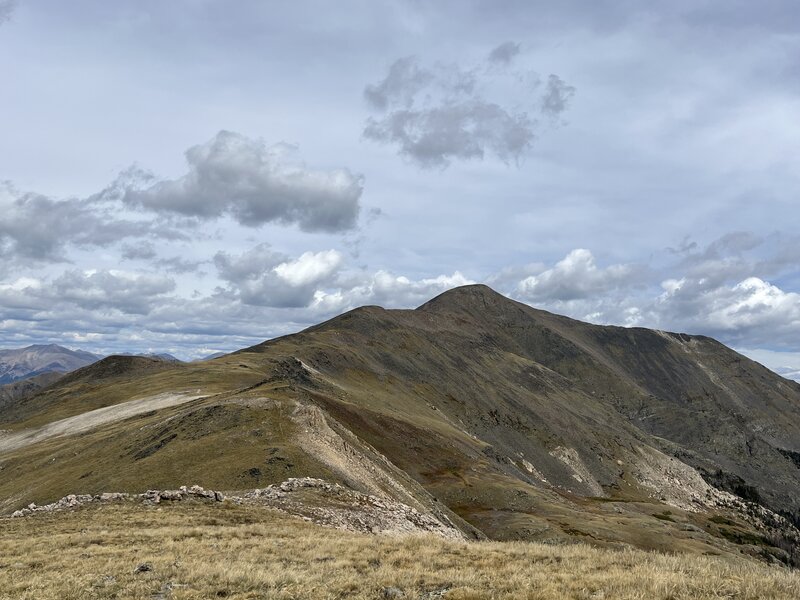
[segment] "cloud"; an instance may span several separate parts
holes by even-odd
[[[800,237],[775,234],[768,236],[759,236],[747,231],[735,231],[723,235],[702,248],[685,238],[682,244],[683,250],[678,252],[684,257],[674,268],[689,278],[703,281],[706,287],[717,286],[727,282],[738,281],[754,275],[763,278],[778,274],[788,269],[794,270],[800,259]]]
[[[766,278],[769,274],[796,273],[798,252],[796,239],[781,236],[759,237],[747,232],[734,232],[724,235],[702,247],[684,240],[680,254],[667,250],[666,256],[678,257],[674,263],[658,267],[622,263],[599,268],[590,250],[575,249],[549,269],[534,264],[516,268],[508,267],[489,279],[514,297],[538,307],[595,323],[637,326],[708,335],[729,345],[753,348],[798,349],[797,341],[800,337],[800,295]]]
[[[123,244],[121,247],[121,256],[123,260],[148,260],[156,257],[156,252],[153,243],[148,241],[145,241],[134,244]]]
[[[403,106],[410,107],[414,102],[414,96],[437,79],[434,73],[428,70],[420,68],[415,57],[405,57],[397,60],[390,66],[388,74],[380,83],[366,86],[364,92],[364,97],[372,108],[384,110],[392,106]]]
[[[488,55],[488,62],[501,65],[509,65],[515,57],[520,53],[520,44],[511,41],[507,41],[494,48]]]
[[[124,313],[139,314],[147,314],[155,303],[160,302],[158,297],[173,291],[175,287],[174,281],[166,277],[154,275],[134,274],[118,271],[88,271],[70,270],[53,281],[52,292],[60,301],[72,302],[90,310],[96,310],[113,308]]]
[[[318,252],[305,252],[299,257],[293,259],[272,251],[267,244],[261,244],[237,257],[233,257],[221,251],[213,258],[220,277],[230,283],[232,291],[236,293],[243,303],[251,305],[285,308],[307,307],[311,304],[317,291],[321,288],[333,284],[343,261],[343,256],[338,250],[329,250]]]
[[[576,88],[567,84],[557,75],[549,75],[545,93],[541,100],[541,112],[551,119],[558,119],[563,112],[565,112],[571,99],[575,94]]]
[[[301,230],[309,232],[340,232],[354,228],[359,212],[359,201],[363,188],[363,177],[346,169],[314,170],[293,159],[294,148],[285,144],[268,146],[261,140],[255,140],[233,132],[220,131],[212,140],[186,150],[189,173],[177,179],[160,181],[142,189],[128,187],[122,199],[129,206],[162,213],[173,213],[207,220],[229,215],[242,225],[256,227],[266,223],[297,224]]]
[[[151,220],[122,219],[117,216],[120,212],[119,206],[110,206],[94,198],[58,200],[40,194],[19,192],[8,182],[0,182],[0,258],[7,260],[31,260],[47,262],[65,262],[65,246],[70,245],[83,248],[98,246],[107,247],[129,237],[161,237],[169,239],[186,238],[168,223],[157,223]]]
[[[348,268],[343,254],[337,250],[308,251],[297,257],[290,257],[274,251],[268,244],[261,244],[236,257],[220,251],[213,259],[220,277],[230,285],[225,292],[247,305],[277,308],[307,308],[310,316],[322,318],[366,304],[377,304],[388,307],[412,307],[447,289],[473,282],[457,271],[453,274],[415,280],[383,270],[372,272]]]
[[[369,107],[383,114],[367,119],[363,133],[365,139],[397,147],[400,154],[423,168],[445,168],[454,160],[482,159],[489,153],[506,163],[517,162],[531,147],[537,136],[538,126],[536,114],[541,114],[553,122],[565,111],[576,90],[555,75],[550,75],[543,95],[537,97],[536,90],[541,85],[537,75],[530,70],[519,73],[502,72],[486,66],[509,63],[519,52],[519,45],[509,42],[494,48],[485,64],[468,69],[453,65],[436,64],[431,67],[423,67],[415,57],[405,57],[394,61],[383,81],[365,86],[364,95]],[[493,100],[492,92],[499,97]]]
[[[16,8],[16,0],[5,0],[0,2],[0,25],[10,20],[12,15]]]
[[[529,276],[519,282],[516,292],[519,297],[531,301],[567,301],[603,295],[609,292],[631,284],[642,269],[631,265],[612,265],[603,269],[597,267],[593,254],[587,249],[575,249],[570,252],[552,268],[545,270],[538,274]]]
[[[739,343],[746,340],[748,344],[784,344],[800,336],[800,294],[785,291],[774,285],[757,277],[749,277],[732,285],[709,285],[708,281],[703,279],[698,280],[686,278],[665,280],[662,284],[663,292],[655,305],[662,319],[674,323],[681,323],[684,327],[716,336],[723,336],[728,343]]]
[[[263,243],[258,245],[237,257],[232,256],[225,252],[220,251],[215,255],[213,260],[220,276],[223,280],[233,283],[238,284],[261,277],[265,273],[287,259],[285,255],[273,251],[269,244]]]
[[[420,305],[436,295],[454,287],[475,283],[457,271],[450,275],[440,275],[436,277],[413,280],[401,275],[397,275],[384,270],[380,270],[368,276],[352,280],[350,285],[331,292],[319,291],[315,294],[313,307],[326,313],[336,313],[360,306],[374,304],[389,308],[398,307],[406,308]]]
[[[193,260],[187,259],[177,256],[173,257],[163,258],[154,261],[153,265],[170,273],[179,274],[195,273],[199,275],[204,275],[200,270],[201,265],[208,261],[202,260]]]
[[[325,280],[338,269],[342,262],[343,256],[335,249],[316,253],[306,252],[296,259],[281,263],[273,269],[277,276],[291,286],[297,287],[310,285]]]

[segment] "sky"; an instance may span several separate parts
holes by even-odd
[[[195,0],[107,2],[97,1],[0,0],[0,116],[0,348],[50,342],[97,352],[168,352],[190,360],[290,333],[358,306],[413,307],[452,287],[478,281],[532,306],[600,324],[646,327],[712,336],[787,376],[800,379],[800,51],[799,8],[794,0],[702,0],[644,3],[626,0],[482,1],[361,0],[276,2]]]

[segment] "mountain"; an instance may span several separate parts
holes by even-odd
[[[212,489],[246,490],[279,483],[291,477],[313,477],[402,503],[470,537],[555,543],[579,540],[602,546],[737,556],[742,554],[800,565],[800,413],[800,384],[783,378],[712,339],[680,333],[590,325],[514,302],[483,285],[452,289],[414,310],[387,310],[374,306],[362,307],[300,332],[205,362],[171,363],[140,357],[110,357],[68,375],[47,388],[18,400],[0,414],[0,513],[33,503],[51,502],[70,493],[139,492],[196,483]]]
[[[0,411],[13,403],[17,403],[24,398],[35,394],[45,388],[51,385],[65,375],[62,373],[52,371],[3,385],[0,385]]]
[[[174,356],[168,353],[138,353],[136,354],[131,354],[128,356],[136,356],[143,357],[152,358],[169,362],[182,362],[181,360]]]
[[[199,359],[196,359],[197,362],[199,362],[211,360],[224,356],[228,353],[222,352],[218,352],[211,354]]]
[[[32,345],[24,348],[0,350],[0,385],[24,379],[45,373],[54,372],[62,373],[69,372],[97,361],[100,357],[84,351],[77,351],[51,344],[52,345]]]

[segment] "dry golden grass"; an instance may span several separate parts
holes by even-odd
[[[583,545],[555,546],[528,543],[448,542],[428,536],[397,538],[362,535],[327,529],[264,509],[188,502],[160,508],[128,504],[81,508],[75,511],[0,520],[0,598],[19,600],[57,600],[114,598],[193,599],[287,599],[382,598],[387,587],[403,590],[405,598],[492,599],[628,599],[667,600],[718,598],[755,599],[800,599],[800,574],[747,561],[693,556],[672,556],[634,551],[606,551]],[[151,562],[153,571],[134,574],[134,569],[143,562]]]

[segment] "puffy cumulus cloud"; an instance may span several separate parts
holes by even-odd
[[[368,117],[363,133],[365,139],[396,146],[401,154],[419,166],[429,168],[445,168],[454,160],[482,159],[489,153],[508,163],[519,160],[536,139],[539,124],[536,115],[543,115],[553,122],[566,110],[575,90],[556,75],[550,75],[543,93],[539,89],[543,84],[533,71],[512,72],[507,69],[497,69],[498,64],[506,66],[520,53],[519,43],[507,42],[492,50],[484,63],[468,69],[455,65],[437,64],[431,67],[423,67],[415,57],[406,57],[394,61],[383,81],[365,86],[364,96],[369,106],[382,114],[378,118]]]
[[[343,255],[336,250],[307,252],[291,257],[262,244],[238,255],[218,253],[213,261],[224,285],[205,293],[188,293],[179,289],[170,277],[139,272],[68,270],[54,277],[21,277],[0,283],[0,336],[8,346],[19,346],[46,341],[56,341],[100,352],[124,352],[167,351],[182,357],[203,355],[208,348],[230,351],[316,324],[340,312],[366,304],[379,304],[389,307],[411,308],[452,287],[473,282],[459,273],[416,279],[385,271],[369,272],[362,269],[347,269]]]
[[[363,177],[345,169],[319,170],[311,169],[294,158],[295,148],[284,144],[268,146],[261,140],[252,139],[231,131],[220,131],[212,140],[186,150],[189,171],[179,179],[159,181],[143,188],[129,186],[122,199],[127,205],[157,212],[173,213],[207,220],[230,214],[241,225],[256,227],[269,222],[298,225],[301,230],[311,232],[339,232],[354,228],[359,212],[359,201],[363,187]]]
[[[684,240],[682,250],[669,252],[667,256],[677,257],[672,263],[658,267],[633,264],[618,264],[600,268],[589,250],[575,249],[552,267],[526,274],[537,265],[505,269],[488,281],[494,281],[513,296],[534,306],[594,323],[638,326],[709,335],[729,345],[797,350],[800,337],[800,294],[783,288],[768,276],[797,275],[798,252],[795,238],[777,236],[767,239],[744,232],[735,232],[720,237],[704,246]]]
[[[600,297],[609,292],[629,285],[641,274],[642,268],[631,265],[612,265],[605,268],[599,268],[592,253],[585,249],[574,249],[566,257],[556,263],[554,267],[522,279],[517,286],[516,293],[520,298],[531,301],[567,301],[586,298],[591,296]]]
[[[286,259],[285,255],[272,251],[270,244],[262,243],[238,256],[234,256],[222,251],[218,252],[214,257],[214,263],[221,278],[229,282],[239,284],[245,281],[257,279]]]
[[[294,286],[304,286],[327,280],[338,269],[342,262],[342,254],[335,250],[329,250],[318,253],[306,252],[296,259],[279,264],[273,270],[278,277],[289,285]]]
[[[372,272],[349,269],[343,254],[337,250],[306,252],[297,257],[290,257],[275,251],[267,244],[260,244],[236,257],[220,251],[214,258],[219,277],[228,283],[225,293],[247,305],[277,308],[308,308],[308,314],[320,319],[364,304],[378,304],[388,307],[412,307],[447,289],[473,282],[459,273],[415,280],[383,270]]]
[[[147,219],[123,219],[119,217],[120,207],[93,198],[58,200],[40,194],[19,192],[8,182],[2,182],[0,189],[0,258],[9,261],[34,261],[57,262],[66,260],[65,252],[67,246],[88,247],[98,246],[107,247],[127,238],[136,237],[158,237],[170,239],[185,239],[186,235],[167,223],[160,223]]]
[[[313,307],[326,313],[336,313],[363,305],[374,304],[390,308],[395,307],[414,307],[451,288],[476,283],[457,271],[450,275],[440,275],[436,277],[413,280],[401,275],[397,275],[381,270],[360,280],[351,280],[351,285],[331,292],[320,290],[315,295]]]
[[[654,308],[662,322],[668,324],[680,324],[685,330],[701,332],[722,338],[728,343],[782,345],[795,343],[800,335],[800,294],[785,291],[774,285],[757,277],[749,277],[734,284],[716,285],[705,279],[684,278],[668,279],[662,283],[663,292],[656,301]]]
[[[710,335],[729,345],[770,345],[783,348],[798,348],[800,325],[798,295],[781,287],[778,282],[783,278],[790,282],[796,278],[800,251],[797,237],[778,235],[763,237],[744,231],[727,233],[704,245],[684,239],[678,248],[669,248],[655,264],[616,264],[600,267],[589,249],[576,249],[549,268],[534,264],[503,270],[487,280],[518,299],[548,310],[596,323],[638,326]]]
[[[237,294],[243,303],[251,305],[284,308],[296,308],[310,306],[320,288],[333,284],[343,261],[343,256],[338,250],[329,250],[318,252],[305,252],[300,257],[293,259],[272,251],[268,245],[262,244],[237,257],[232,257],[225,253],[219,253],[213,258],[220,277],[231,284],[231,291]]]

